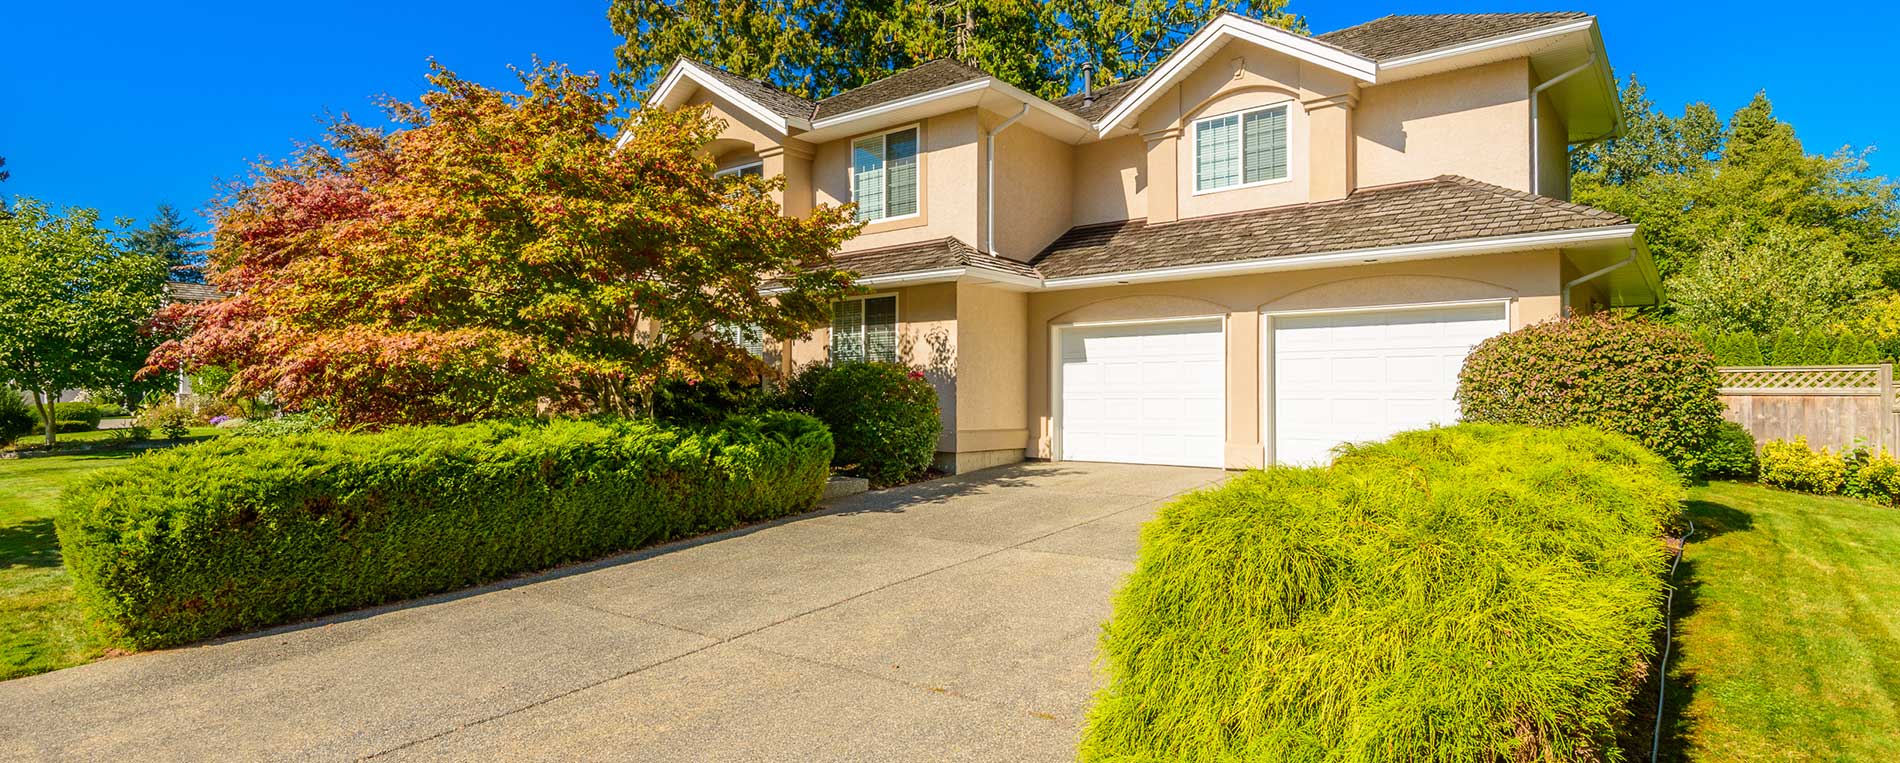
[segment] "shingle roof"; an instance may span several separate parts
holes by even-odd
[[[809,119],[815,107],[815,102],[779,89],[769,84],[746,78],[707,64],[688,60],[690,64],[782,117],[801,119]]]
[[[1533,13],[1502,13],[1391,15],[1350,27],[1318,35],[1315,39],[1375,60],[1391,59],[1506,35],[1555,24],[1589,18],[1591,14],[1580,12],[1537,12]]]
[[[1078,227],[1068,231],[1029,263],[1046,279],[1147,270],[1180,266],[1621,225],[1629,219],[1606,211],[1450,175],[1424,181],[1361,189],[1343,199],[1150,225],[1141,219]]]
[[[937,59],[819,101],[811,118],[815,120],[839,115],[966,82],[989,78],[987,73],[951,59]]]
[[[1035,278],[1036,271],[1025,264],[981,252],[954,237],[839,254],[833,258],[838,267],[856,272],[861,277],[961,267],[974,267]]]
[[[1125,81],[1094,90],[1092,102],[1084,105],[1085,96],[1092,93],[1079,93],[1055,100],[1053,104],[1092,122],[1104,116],[1125,98],[1144,78],[1136,77]]]
[[[208,302],[224,299],[228,295],[207,284],[176,282],[168,282],[163,285],[164,296],[169,300],[175,302]]]

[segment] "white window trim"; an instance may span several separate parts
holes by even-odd
[[[901,299],[898,292],[885,292],[850,296],[838,298],[833,304],[850,301],[863,301],[890,297],[893,301],[893,322],[894,344],[892,362],[902,362],[901,331],[903,320]],[[827,327],[826,348],[826,357],[829,362],[835,363],[840,362],[833,355],[835,344],[835,338]],[[868,356],[868,337],[865,331],[867,324],[861,319],[865,313],[861,311],[860,335],[860,344],[867,349],[866,356],[862,362],[880,362],[870,360]]]
[[[907,130],[915,130],[917,134],[917,190],[916,211],[905,215],[880,217],[862,221],[862,225],[911,219],[921,216],[924,208],[923,166],[925,153],[922,141],[921,123],[910,123],[881,131],[852,138],[848,141],[846,169],[852,204],[857,202],[857,192],[855,165],[855,147],[857,143],[873,138],[885,139],[885,168],[882,175],[885,186],[885,208],[889,209],[888,135]]]
[[[763,160],[750,162],[719,170],[714,173],[714,178],[736,175],[748,169],[755,168],[759,168],[763,176]]]
[[[1278,103],[1260,107],[1254,107],[1207,116],[1194,120],[1190,126],[1191,146],[1189,162],[1193,176],[1192,182],[1194,189],[1190,195],[1197,196],[1285,183],[1292,181],[1295,152],[1293,121],[1291,110],[1291,101],[1283,101]],[[1245,178],[1245,116],[1275,109],[1285,110],[1286,114],[1287,171],[1285,177],[1205,189],[1201,188],[1201,179],[1199,175],[1199,127],[1202,123],[1233,116],[1238,117],[1237,130],[1239,146],[1240,177]]]

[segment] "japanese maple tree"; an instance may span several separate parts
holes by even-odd
[[[769,370],[734,341],[735,325],[779,338],[803,337],[827,319],[830,301],[854,288],[829,255],[856,230],[843,208],[822,207],[801,218],[783,216],[769,194],[782,179],[715,177],[706,148],[722,127],[700,110],[638,110],[620,123],[619,140],[604,131],[619,106],[594,77],[542,64],[520,73],[521,93],[490,89],[435,66],[420,103],[384,102],[393,130],[338,119],[321,142],[280,163],[265,163],[217,203],[208,279],[233,297],[209,304],[171,307],[164,317],[187,334],[153,353],[152,366],[218,365],[230,368],[236,392],[272,392],[291,406],[328,405],[346,425],[455,421],[534,410],[639,414],[649,411],[659,381],[751,379]]]

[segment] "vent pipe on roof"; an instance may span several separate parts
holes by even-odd
[[[1081,70],[1083,81],[1083,95],[1082,104],[1085,108],[1091,105],[1094,101],[1092,82],[1092,76],[1094,69],[1094,64],[1092,60],[1088,60],[1082,63]]]

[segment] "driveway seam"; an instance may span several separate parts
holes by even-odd
[[[498,720],[635,675],[752,635],[788,622],[842,605],[884,590],[1013,550],[1043,553],[1023,546],[1122,512],[1171,498],[1214,482],[1218,477],[1177,492],[1086,519],[1016,543],[991,550],[973,557],[915,574],[772,622],[647,665],[545,697],[513,709],[487,716],[377,752],[359,757],[359,761],[372,760],[493,721]],[[607,613],[632,619],[639,619],[617,613]],[[743,648],[756,648],[749,645],[737,645]],[[919,686],[918,691],[930,691]]]

